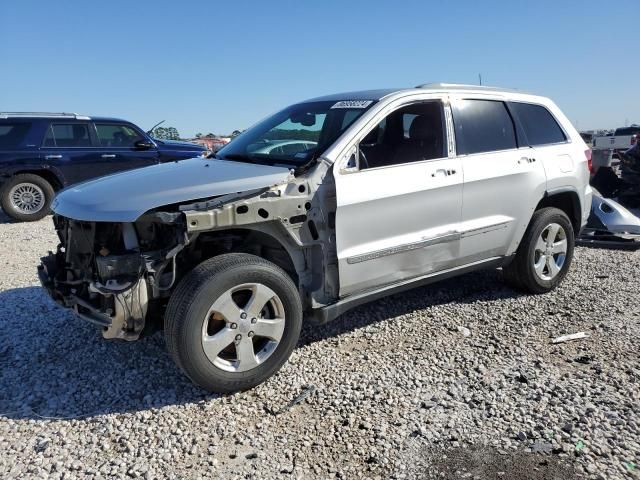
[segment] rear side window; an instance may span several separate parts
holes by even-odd
[[[31,122],[4,123],[0,123],[0,148],[6,149],[15,148],[21,145],[31,127]]]
[[[521,123],[529,143],[529,145],[534,146],[566,142],[566,136],[551,113],[543,106],[524,103],[510,103],[511,107],[519,119]]]
[[[614,135],[617,136],[625,136],[634,135],[640,133],[640,126],[632,126],[630,127],[625,127],[616,129]]]
[[[73,124],[52,124],[49,128],[45,137],[44,146],[49,147],[92,147],[87,124],[75,123]]]
[[[454,118],[456,129],[457,153],[469,154],[504,150],[517,148],[516,136],[513,121],[504,102],[488,100],[463,100],[456,102]]]
[[[143,139],[134,129],[126,125],[106,124],[96,124],[96,127],[98,138],[102,147],[134,147],[136,142]]]

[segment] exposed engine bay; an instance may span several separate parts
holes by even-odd
[[[54,215],[54,223],[61,242],[56,252],[44,257],[39,272],[43,282],[55,300],[67,307],[71,307],[84,319],[103,327],[103,337],[136,340],[142,333],[151,300],[158,301],[165,297],[175,281],[176,269],[176,255],[189,243],[181,225],[180,214],[152,214],[135,223],[81,222]]]
[[[105,339],[135,340],[161,326],[162,315],[172,291],[180,279],[205,259],[219,254],[234,252],[252,253],[268,259],[286,271],[297,281],[305,306],[315,308],[335,301],[338,295],[337,264],[334,239],[335,195],[332,181],[311,186],[308,178],[256,191],[225,195],[200,201],[168,206],[148,212],[133,222],[116,223],[80,221],[54,214],[54,224],[60,240],[57,251],[43,258],[39,270],[40,279],[56,302],[73,310],[84,319],[101,327]]]

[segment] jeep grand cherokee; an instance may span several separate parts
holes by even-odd
[[[591,202],[589,179],[590,150],[561,111],[548,98],[492,88],[436,84],[407,89],[354,92],[318,98],[292,105],[255,125],[217,153],[216,157],[156,165],[80,184],[59,194],[53,203],[54,221],[61,242],[56,252],[44,258],[39,270],[42,282],[56,300],[102,328],[104,338],[134,340],[162,323],[170,355],[192,381],[208,390],[224,392],[250,388],[274,374],[288,358],[296,344],[303,320],[323,324],[359,304],[396,292],[481,268],[501,268],[508,283],[536,295],[558,287],[571,265],[575,235],[588,219]],[[284,141],[295,149],[269,148]]]

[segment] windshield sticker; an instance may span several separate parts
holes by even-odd
[[[340,101],[334,104],[330,109],[345,108],[366,108],[374,102],[370,100],[346,100],[344,101]]]

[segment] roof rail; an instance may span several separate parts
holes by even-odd
[[[428,83],[424,84],[418,85],[414,88],[444,89],[474,90],[501,91],[516,91],[518,90],[507,88],[503,88],[491,86],[477,85],[467,84],[445,83]]]
[[[23,117],[43,117],[66,118],[72,118],[86,120],[90,119],[90,117],[76,113],[70,112],[0,112],[0,118]]]

